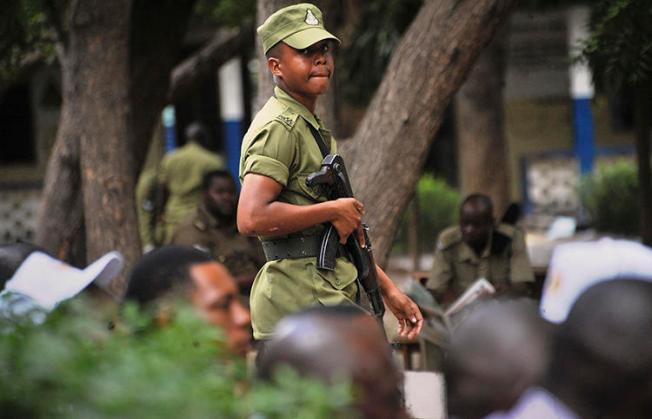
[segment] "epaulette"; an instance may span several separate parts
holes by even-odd
[[[439,236],[436,247],[437,247],[437,250],[445,250],[461,242],[462,241],[462,237],[460,229],[456,226],[452,226],[442,231]]]
[[[285,111],[275,117],[275,121],[276,120],[284,124],[287,128],[291,130],[294,126],[299,115],[293,112],[292,112],[288,109],[285,110]]]
[[[495,230],[511,238],[513,237],[518,227],[508,224],[501,223],[497,225],[496,224]]]
[[[203,221],[199,220],[194,220],[193,222],[193,226],[199,230],[203,232],[207,230],[208,226]]]

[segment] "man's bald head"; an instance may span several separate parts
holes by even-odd
[[[494,411],[509,409],[518,399],[523,391],[538,382],[547,367],[548,330],[544,322],[538,316],[536,307],[530,300],[520,299],[518,300],[490,300],[477,304],[455,330],[451,337],[450,346],[445,368],[449,393],[449,405],[450,413],[467,418],[483,417]]]
[[[463,202],[460,208],[460,228],[463,240],[477,252],[481,251],[487,245],[494,222],[492,201],[488,196],[481,194],[470,194]]]
[[[265,345],[258,361],[258,374],[261,378],[270,380],[277,369],[283,366],[291,367],[300,374],[317,378],[329,383],[342,379],[349,379],[362,393],[355,406],[363,418],[400,418],[404,416],[399,390],[401,376],[393,360],[391,352],[378,323],[366,312],[355,306],[331,306],[311,308],[287,317],[278,324],[274,338]]]
[[[646,281],[622,279],[602,282],[588,289],[574,304],[565,322],[561,324],[555,334],[549,378],[549,385],[556,395],[580,414],[590,416],[598,413],[607,417],[637,417],[652,410],[652,341],[652,283]]]

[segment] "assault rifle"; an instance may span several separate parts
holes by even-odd
[[[385,310],[378,282],[375,260],[372,251],[371,242],[368,235],[368,226],[363,223],[364,247],[359,241],[358,235],[354,232],[348,237],[345,248],[358,271],[358,278],[371,304],[373,314],[381,323]],[[328,190],[329,199],[334,200],[340,198],[354,197],[352,189],[342,157],[337,154],[328,154],[323,160],[319,171],[309,175],[306,180],[307,187],[313,187],[320,184]],[[333,225],[329,224],[324,233],[317,261],[317,269],[334,270],[336,261],[340,247],[339,236]]]

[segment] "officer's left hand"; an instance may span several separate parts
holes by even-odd
[[[420,332],[423,325],[423,317],[417,305],[406,295],[397,288],[385,295],[385,302],[387,306],[397,319],[399,324],[399,336],[409,339],[414,339]]]

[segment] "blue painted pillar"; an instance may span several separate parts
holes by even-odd
[[[235,180],[239,187],[238,177],[240,154],[242,135],[242,121],[244,117],[244,104],[242,82],[241,61],[238,57],[229,61],[222,66],[219,71],[220,101],[221,117],[223,122],[224,130],[225,147],[228,169]]]
[[[575,62],[570,65],[569,71],[570,79],[570,92],[573,103],[574,152],[579,165],[581,175],[592,171],[595,152],[593,118],[591,107],[591,101],[594,96],[594,89],[591,72],[587,62]],[[585,6],[571,7],[568,12],[568,42],[571,60],[579,53],[580,43],[589,37],[589,29],[590,9]]]
[[[176,131],[176,124],[175,109],[173,105],[169,105],[164,108],[162,117],[164,126],[165,150],[166,153],[173,151],[177,148]]]

